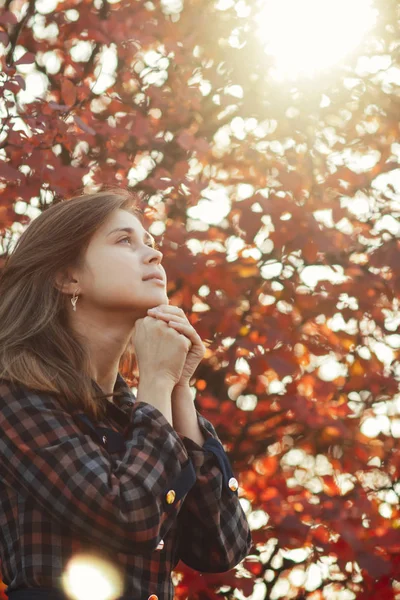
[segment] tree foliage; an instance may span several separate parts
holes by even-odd
[[[265,597],[316,600],[327,598],[399,598],[400,566],[399,338],[399,156],[399,55],[398,8],[396,0],[380,1],[376,27],[353,53],[313,79],[278,82],[271,75],[272,61],[254,30],[260,3],[254,0],[208,1],[66,1],[47,5],[42,1],[6,0],[0,12],[1,75],[0,210],[3,261],[20,230],[45,206],[77,193],[114,185],[142,191],[147,226],[162,242],[170,302],[182,306],[209,349],[195,376],[199,410],[216,425],[239,479],[255,542],[253,553],[230,573],[201,575],[179,562],[175,572],[177,600],[248,597],[257,585]]]

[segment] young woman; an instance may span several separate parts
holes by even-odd
[[[104,573],[118,573],[117,579],[109,577],[110,595],[98,594],[98,598],[133,600],[172,600],[174,588],[170,573],[180,561],[202,572],[223,572],[234,568],[249,552],[252,542],[250,530],[238,497],[238,485],[216,430],[194,407],[189,382],[206,349],[181,309],[168,304],[165,271],[161,263],[162,255],[142,225],[134,195],[127,191],[115,189],[73,198],[50,207],[31,222],[8,257],[0,277],[0,540],[1,576],[10,600],[56,600],[97,598],[87,592],[92,582],[73,580],[71,565],[81,557],[103,560]],[[120,372],[121,364],[135,354],[140,376],[136,398]],[[159,314],[148,312],[158,306]]]

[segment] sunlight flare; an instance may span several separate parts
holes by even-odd
[[[293,79],[303,76],[312,76],[338,62],[355,49],[375,23],[377,12],[370,0],[264,0],[258,18],[257,36],[261,39],[266,53],[274,56],[275,64],[271,74],[276,80]]]

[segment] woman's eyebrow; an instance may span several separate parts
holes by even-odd
[[[117,231],[124,231],[128,233],[136,235],[136,231],[132,228],[128,227],[124,227],[122,228],[116,228],[109,232],[106,237]],[[155,242],[154,238],[146,231],[144,233],[144,238],[149,240],[150,241],[154,244]]]

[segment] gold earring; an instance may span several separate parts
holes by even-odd
[[[73,311],[77,312],[76,311],[76,304],[78,299],[78,295],[75,295],[77,293],[75,292],[74,291],[74,296],[71,298],[71,302],[73,307]]]

